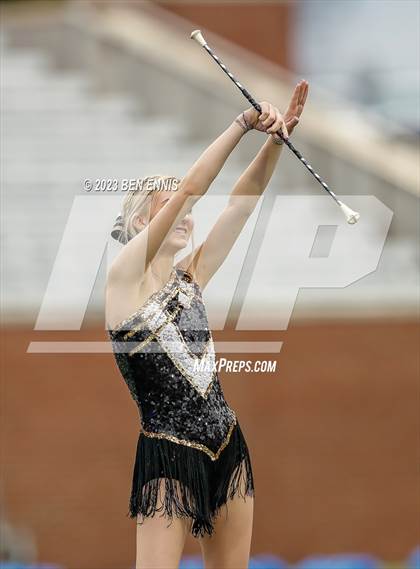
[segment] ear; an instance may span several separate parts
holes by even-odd
[[[146,225],[144,217],[138,214],[136,214],[133,219],[133,224],[137,231],[139,231]]]

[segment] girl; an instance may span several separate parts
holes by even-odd
[[[138,408],[141,427],[134,466],[128,516],[137,519],[137,542],[136,569],[166,569],[178,567],[188,531],[199,540],[206,569],[248,568],[253,518],[254,482],[248,448],[235,413],[226,402],[215,368],[215,352],[202,295],[203,289],[226,258],[272,175],[284,143],[276,133],[279,129],[287,139],[298,122],[307,97],[308,83],[302,80],[296,87],[284,118],[275,106],[267,102],[261,102],[261,115],[252,106],[238,116],[206,150],[182,179],[165,176],[153,176],[143,180],[146,186],[127,193],[111,235],[124,244],[108,271],[106,290],[106,315],[108,330],[116,362]],[[242,137],[252,128],[269,135],[262,148],[234,186],[229,202],[205,240],[189,254],[174,265],[175,254],[186,246],[193,231],[192,206],[203,196]]]

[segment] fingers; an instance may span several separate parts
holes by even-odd
[[[269,134],[276,132],[281,128],[281,123],[282,125],[283,118],[278,109],[275,109],[275,117],[273,122],[266,129],[266,133]]]
[[[273,134],[280,130],[282,131],[284,137],[287,138],[288,134],[287,128],[285,124],[284,119],[277,107],[275,107],[268,103],[263,104],[262,102],[261,106],[263,111],[259,117],[262,129],[268,134]]]
[[[273,124],[276,119],[276,110],[277,110],[274,106],[266,102],[261,103],[262,111],[261,115],[259,116],[259,120],[265,129],[269,127]]]
[[[276,133],[280,131],[284,139],[288,139],[293,130],[299,122],[299,118],[306,100],[308,92],[308,84],[305,80],[301,80],[295,88],[293,96],[294,105],[290,105],[284,118],[278,108],[267,102],[260,102],[261,110],[262,111],[258,117],[257,129],[263,131],[272,136],[278,141],[280,137]],[[294,113],[290,107],[294,107]]]
[[[307,98],[309,86],[307,80],[301,80],[296,86],[293,93],[290,103],[285,115],[288,119],[295,116],[299,118],[302,112]]]
[[[309,85],[306,80],[301,80],[295,87],[290,104],[283,117],[277,107],[265,101],[260,102],[261,110],[256,127],[259,130],[271,135],[278,141],[280,135],[275,135],[280,130],[284,139],[288,139],[291,133],[298,123],[308,95]]]
[[[282,120],[281,127],[282,133],[284,138],[287,139],[288,139],[289,133],[288,135],[288,130],[284,121],[285,120]]]
[[[283,137],[287,139],[289,135],[288,128],[283,117],[278,110],[277,110],[275,122],[266,130],[267,134],[274,134],[281,130]],[[276,139],[280,138],[277,135]]]
[[[290,119],[291,120],[286,121],[286,125],[289,135],[289,137],[295,127],[299,122],[299,118],[296,116],[295,116]]]
[[[286,125],[289,131],[290,131],[290,129],[295,127],[299,122],[299,118],[296,116],[292,118],[291,125]]]
[[[304,85],[304,86],[302,90],[302,94],[301,98],[300,103],[302,106],[305,104],[307,98],[309,87],[308,81],[307,83],[305,80]]]
[[[283,137],[287,139],[289,135],[288,127],[285,123],[283,118],[280,115],[280,118],[273,125],[273,126],[268,129],[267,129],[266,133],[274,135],[275,134],[280,130],[283,136]],[[278,139],[278,135],[274,138]]]
[[[268,102],[264,101],[260,103],[261,109],[261,113],[258,118],[263,125],[265,120],[266,121],[270,114],[271,106]]]
[[[297,105],[299,109],[300,114],[301,113],[305,104],[307,98],[309,86],[307,81],[303,80],[299,83],[299,93],[297,101]]]

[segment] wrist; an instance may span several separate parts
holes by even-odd
[[[275,138],[273,135],[269,135],[270,142],[275,146],[281,148],[284,144],[284,142],[277,134]]]
[[[243,112],[238,115],[234,121],[235,124],[239,125],[242,129],[244,133],[248,132],[248,131],[253,129],[253,127],[249,120],[245,117],[245,112]]]

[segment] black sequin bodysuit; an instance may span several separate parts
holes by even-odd
[[[192,518],[192,535],[212,533],[214,516],[220,506],[235,495],[254,495],[252,470],[247,446],[235,413],[228,405],[224,397],[216,368],[214,345],[200,288],[187,272],[177,267],[172,270],[169,280],[161,289],[150,296],[140,309],[113,329],[108,331],[118,367],[138,408],[141,427],[135,461],[129,511],[129,516],[141,518],[162,509],[167,516],[179,515]],[[164,480],[166,496],[160,508],[158,502],[160,478]]]

